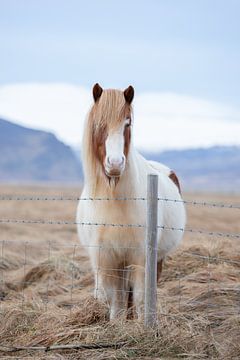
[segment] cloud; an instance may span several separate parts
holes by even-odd
[[[154,150],[159,149],[172,149],[196,147],[205,147],[215,145],[225,145],[240,144],[240,139],[239,135],[240,127],[240,111],[231,107],[222,105],[208,101],[193,97],[169,93],[155,93],[151,94],[142,94],[136,99],[135,108],[135,116],[137,125],[135,129],[136,144],[144,149]]]
[[[81,139],[83,127],[84,118],[90,105],[91,97],[90,92],[82,87],[60,83],[52,83],[46,84],[30,83],[28,84],[21,84],[2,86],[0,88],[0,116],[6,119],[12,120],[27,126],[34,128],[52,131],[62,140],[69,143],[79,143]]]
[[[194,97],[170,93],[143,93],[135,97],[134,106],[134,141],[136,146],[141,149],[155,151],[163,149],[174,149],[194,147],[203,147],[215,145],[229,145],[240,144],[240,110],[229,106],[208,101]],[[62,83],[30,83],[0,86],[0,117],[14,121],[30,127],[42,129],[54,132],[60,139],[70,144],[77,144],[81,142],[84,120],[92,101],[91,90],[78,86]]]

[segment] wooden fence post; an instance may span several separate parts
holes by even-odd
[[[156,326],[157,322],[157,242],[158,208],[158,175],[149,174],[147,181],[147,219],[146,234],[145,247],[146,251],[145,270],[145,313],[144,318],[145,326],[152,328]]]

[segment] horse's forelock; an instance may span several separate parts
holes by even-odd
[[[119,126],[119,125],[126,117],[131,116],[131,106],[126,102],[123,91],[118,90],[108,89],[103,91],[101,96],[98,101],[93,106],[89,116],[93,118],[93,126],[97,129],[107,128],[109,132]]]

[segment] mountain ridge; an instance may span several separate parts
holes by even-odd
[[[190,191],[202,191],[206,190],[211,191],[240,191],[240,146],[215,146],[207,148],[188,149],[182,150],[170,150],[157,153],[143,152],[142,153],[146,158],[164,163],[176,172],[181,180],[184,189]]]
[[[1,146],[0,161],[0,182],[14,181],[25,182],[37,181],[44,182],[73,182],[80,181],[82,175],[81,168],[78,160],[70,147],[57,139],[55,135],[50,132],[28,128],[24,126],[16,124],[8,120],[0,119],[0,142]]]
[[[60,141],[53,133],[29,128],[0,118],[0,182],[41,183],[61,183],[66,184],[77,183],[81,183],[83,178],[79,149],[74,149]],[[175,171],[180,180],[183,191],[209,191],[240,192],[240,146],[214,146],[207,148],[188,149],[180,150],[170,150],[158,152],[151,152],[141,151],[142,155],[151,160],[159,161],[168,166]]]

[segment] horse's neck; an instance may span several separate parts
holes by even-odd
[[[114,191],[115,191],[115,195],[121,197],[128,197],[135,196],[139,192],[137,179],[139,178],[139,165],[138,160],[137,153],[134,149],[130,151],[126,165],[126,167],[123,174],[120,178],[118,183]]]

